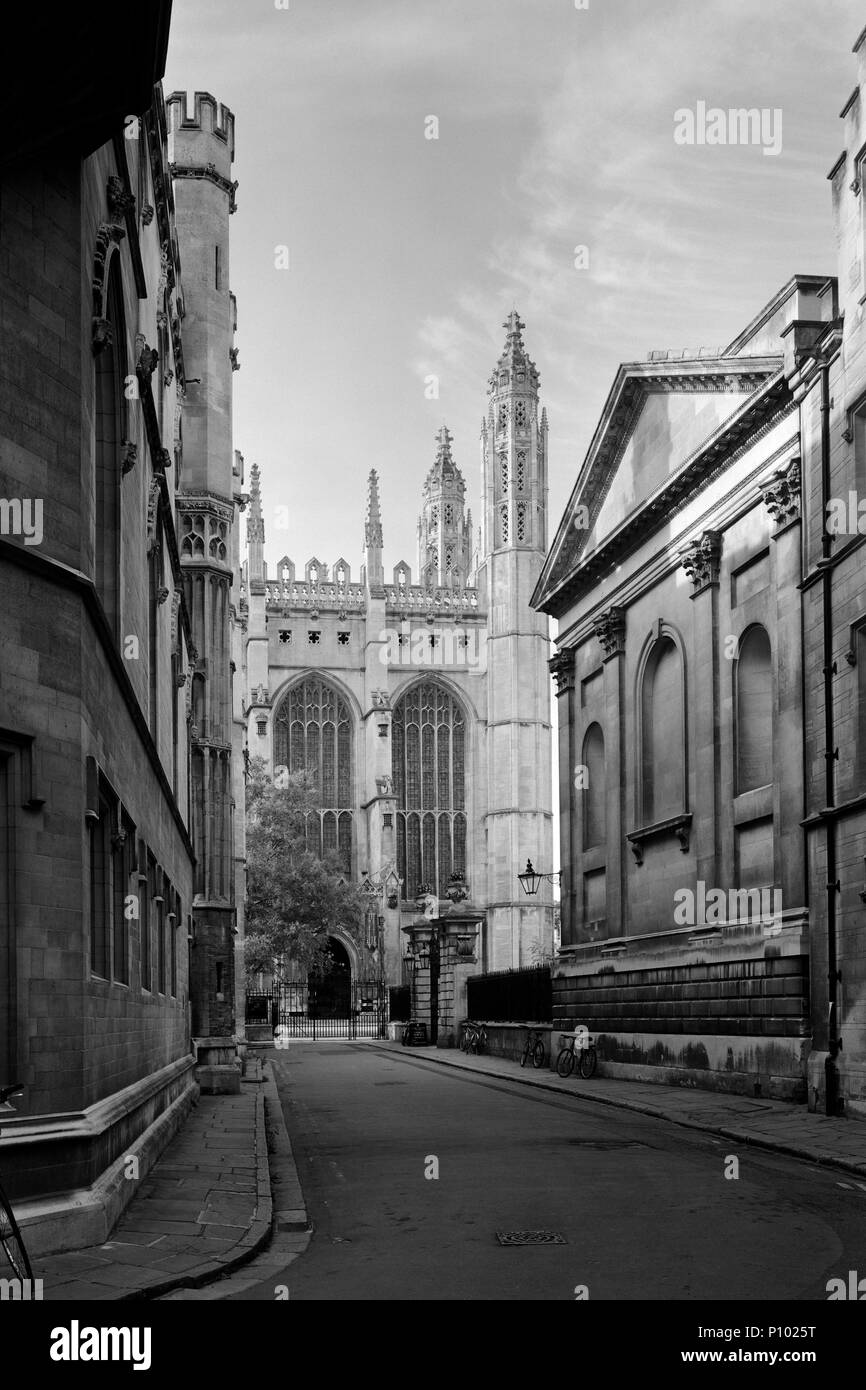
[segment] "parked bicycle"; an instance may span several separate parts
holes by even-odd
[[[577,1025],[572,1033],[560,1036],[562,1046],[557,1058],[556,1070],[559,1077],[568,1078],[577,1064],[580,1077],[588,1080],[596,1072],[597,1056],[595,1041],[585,1025]]]
[[[487,1032],[483,1024],[477,1024],[468,1020],[464,1025],[464,1029],[459,1046],[464,1052],[475,1054],[483,1053],[487,1044]]]
[[[534,1069],[539,1069],[543,1067],[545,1062],[545,1052],[542,1031],[535,1028],[528,1028],[525,1046],[520,1061],[523,1068],[531,1058]]]
[[[16,1279],[20,1281],[32,1281],[32,1272],[29,1258],[10,1204],[0,1185],[0,1247]],[[12,1097],[21,1094],[24,1088],[20,1082],[0,1089],[0,1111],[15,1111],[9,1102]]]

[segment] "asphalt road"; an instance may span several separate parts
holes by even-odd
[[[238,1297],[273,1300],[275,1283],[285,1283],[291,1300],[575,1300],[577,1286],[586,1286],[591,1300],[827,1300],[826,1280],[863,1267],[866,1248],[866,1190],[838,1186],[840,1173],[786,1157],[741,1147],[737,1180],[724,1177],[732,1142],[680,1128],[672,1123],[437,1065],[416,1054],[336,1041],[302,1045],[270,1054],[314,1232],[309,1248],[283,1272]],[[499,1244],[497,1231],[556,1232],[566,1243],[512,1247]]]

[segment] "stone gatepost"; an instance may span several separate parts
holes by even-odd
[[[425,907],[404,929],[416,964],[412,1001],[412,1018],[427,1025],[429,1039],[440,1047],[455,1046],[459,1040],[459,1025],[467,1016],[467,980],[477,967],[477,950],[483,914],[474,910],[464,896],[466,889],[454,888],[455,898],[439,899],[430,893],[417,901]]]

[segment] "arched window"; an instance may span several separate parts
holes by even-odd
[[[105,315],[111,325],[113,340],[102,349],[95,362],[95,585],[114,636],[119,636],[120,511],[121,445],[124,435],[125,412],[123,386],[126,367],[124,318],[117,255],[110,261],[105,298]]]
[[[736,787],[737,794],[770,784],[773,779],[772,738],[772,667],[770,642],[765,628],[757,625],[748,629],[740,642],[735,669]]]
[[[416,898],[422,883],[443,897],[453,872],[466,873],[466,805],[465,782],[466,728],[462,709],[448,691],[434,682],[425,682],[410,689],[395,706],[392,719],[392,761],[394,788],[397,804],[397,843],[398,873],[403,880],[403,898]]]
[[[274,717],[275,766],[286,766],[290,774],[307,771],[314,784],[320,809],[309,816],[307,826],[307,847],[315,854],[337,852],[348,872],[351,868],[354,798],[353,751],[353,721],[347,701],[331,686],[321,679],[308,678],[291,688]]]
[[[644,668],[640,703],[642,766],[642,802],[644,824],[653,824],[683,812],[686,804],[685,771],[685,734],[682,661],[677,646],[669,636],[663,636],[654,645]]]
[[[582,761],[584,786],[583,793],[583,850],[603,845],[606,838],[606,797],[604,751],[604,739],[599,723],[593,723],[588,730],[584,740]]]

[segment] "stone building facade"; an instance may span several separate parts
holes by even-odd
[[[866,29],[854,45],[859,78],[842,111],[845,148],[830,173],[838,262],[837,279],[825,288],[826,322],[820,330],[791,332],[787,360],[790,381],[802,420],[803,520],[802,584],[805,696],[806,853],[812,925],[813,1049],[809,1064],[809,1105],[866,1117],[866,549],[866,247]]]
[[[562,947],[554,979],[555,1020],[589,1024],[607,1072],[798,1099],[833,1112],[864,1113],[864,793],[866,578],[857,512],[866,482],[866,386],[863,345],[864,34],[856,44],[861,82],[845,106],[846,149],[831,174],[840,262],[837,278],[795,276],[724,349],[651,353],[648,361],[621,366],[532,601],[560,621],[557,653],[551,662],[560,708],[561,861],[564,866]]]
[[[214,263],[211,243],[225,237],[228,195],[188,195],[185,170],[171,171],[171,159],[205,165],[228,147],[214,130],[214,99],[197,93],[194,119],[171,151],[161,88],[169,5],[156,5],[140,16],[137,57],[82,104],[79,78],[94,56],[71,32],[63,70],[38,121],[5,148],[0,184],[0,300],[7,348],[0,369],[0,560],[4,600],[0,627],[0,1077],[26,1084],[16,1116],[3,1118],[0,1167],[34,1253],[102,1240],[136,1185],[123,1176],[133,1155],[143,1176],[197,1095],[195,1035],[233,1041],[232,733],[229,601],[235,502],[239,491],[230,444],[231,306],[227,286],[219,322],[201,288]],[[202,518],[221,543],[203,559],[189,543]],[[198,968],[197,951],[215,955],[219,944],[226,965],[219,990],[211,967]],[[203,801],[223,837],[208,860]],[[226,761],[227,773],[204,790],[208,758]]]
[[[446,901],[453,875],[460,875],[483,924],[475,965],[487,970],[528,964],[552,948],[552,905],[548,891],[536,906],[523,901],[517,877],[527,857],[546,867],[551,861],[550,710],[547,621],[528,606],[546,548],[547,423],[538,399],[538,372],[526,353],[518,314],[512,312],[502,353],[488,384],[488,405],[482,428],[482,524],[477,545],[465,504],[465,484],[445,426],[437,433],[435,458],[423,486],[417,534],[417,570],[402,560],[385,576],[379,478],[371,472],[367,492],[364,562],[357,578],[348,560],[311,558],[300,568],[284,556],[270,575],[263,559],[265,529],[259,469],[252,467],[243,609],[246,625],[246,696],[249,755],[263,757],[272,775],[311,768],[318,779],[321,809],[314,828],[315,848],[338,850],[352,875],[382,887],[383,933],[370,953],[344,938],[353,976],[381,974],[392,985],[403,980],[405,932],[424,896]]]

